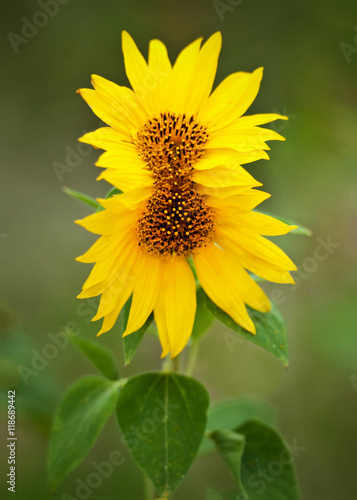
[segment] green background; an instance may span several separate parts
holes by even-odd
[[[72,222],[91,211],[63,193],[65,185],[96,197],[104,195],[110,187],[103,181],[95,182],[99,170],[93,165],[99,153],[82,146],[78,153],[77,137],[99,126],[99,120],[75,92],[79,87],[90,87],[90,73],[96,73],[121,84],[127,85],[121,50],[121,30],[127,29],[146,56],[149,39],[158,38],[167,44],[171,60],[193,39],[222,30],[223,43],[216,83],[232,72],[266,67],[261,90],[249,113],[276,112],[287,114],[291,120],[272,125],[288,139],[285,143],[271,143],[271,160],[254,163],[249,170],[273,196],[261,208],[296,220],[313,229],[312,238],[294,235],[276,239],[299,266],[300,274],[296,287],[269,284],[265,287],[271,298],[276,299],[287,322],[291,365],[287,372],[278,361],[248,342],[236,342],[225,326],[217,324],[203,342],[194,375],[206,385],[213,401],[239,394],[265,398],[277,406],[279,427],[289,444],[296,442],[300,450],[296,462],[304,500],[351,500],[356,497],[355,472],[357,385],[356,347],[357,297],[355,282],[357,233],[356,136],[357,6],[355,1],[302,2],[243,0],[219,16],[214,1],[158,1],[70,0],[46,21],[39,2],[3,0],[1,4],[1,148],[0,221],[1,388],[17,388],[17,498],[24,499],[51,498],[46,477],[46,455],[50,425],[60,395],[74,379],[95,371],[74,346],[53,349],[50,334],[56,334],[71,322],[87,337],[94,338],[99,326],[90,322],[97,302],[76,300],[90,267],[74,261],[96,239]],[[61,484],[57,498],[74,494],[79,481],[87,481],[95,462],[108,461],[113,449],[124,453],[125,461],[97,488],[92,489],[90,498],[143,499],[141,475],[122,443],[114,416],[84,463]],[[222,491],[233,489],[234,483],[219,457],[205,457],[193,466],[174,499],[204,498],[206,486]],[[121,372],[129,375],[149,369],[160,369],[160,347],[153,337],[147,336],[131,365]],[[25,22],[35,20],[44,25],[16,51],[8,38],[10,32],[20,37]],[[24,386],[18,373],[19,364],[30,369],[35,357],[45,351],[48,360],[39,364]],[[123,360],[120,336],[115,329],[99,339]],[[4,451],[6,418],[3,412],[1,439],[1,482],[8,470]],[[60,180],[52,167],[55,161],[70,168]],[[319,249],[321,238],[325,243],[329,239],[336,245],[329,254]],[[68,164],[67,151],[76,151],[78,156]]]

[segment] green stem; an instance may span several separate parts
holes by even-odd
[[[179,373],[180,371],[180,356],[176,356],[176,357],[172,359],[172,367],[174,372]]]
[[[196,339],[192,344],[192,345],[190,349],[186,366],[185,375],[190,376],[193,372],[194,368],[197,358],[200,342]]]
[[[147,500],[151,500],[155,499],[156,495],[155,493],[155,489],[151,481],[148,476],[144,473],[144,499]]]

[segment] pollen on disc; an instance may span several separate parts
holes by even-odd
[[[139,131],[136,141],[140,156],[145,160],[147,169],[153,173],[154,179],[154,192],[140,216],[137,227],[137,233],[140,247],[148,253],[168,257],[174,255],[190,256],[196,249],[205,246],[212,241],[215,229],[214,211],[206,205],[204,196],[198,193],[192,180],[193,164],[203,156],[203,148],[208,139],[208,134],[205,128],[195,121],[193,116],[165,114],[148,121]]]

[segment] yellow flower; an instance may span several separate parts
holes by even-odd
[[[132,303],[125,335],[138,331],[153,310],[163,350],[162,356],[179,354],[190,338],[196,311],[196,283],[190,264],[194,264],[200,284],[211,299],[245,329],[255,335],[255,327],[247,312],[245,304],[265,313],[270,310],[269,300],[247,270],[267,280],[279,283],[294,283],[288,271],[297,269],[292,261],[274,244],[261,235],[284,235],[294,228],[271,217],[251,211],[270,195],[254,188],[261,185],[241,165],[260,159],[268,159],[266,140],[285,140],[273,130],[259,127],[274,120],[287,118],[276,114],[260,114],[242,117],[257,95],[262,77],[262,67],[252,73],[238,72],[230,75],[211,93],[221,46],[221,33],[216,33],[201,47],[202,38],[193,42],[180,53],[174,65],[170,63],[165,45],[157,40],[150,41],[148,64],[127,32],[123,32],[123,50],[127,75],[133,90],[113,83],[96,75],[91,76],[94,90],[82,89],[78,91],[99,118],[109,125],[83,136],[80,140],[104,151],[95,165],[106,169],[99,175],[124,193],[99,201],[105,210],[91,215],[78,223],[87,229],[102,236],[78,261],[95,264],[79,298],[87,298],[102,294],[98,311],[93,320],[104,318],[101,334],[111,329],[124,305],[132,294]]]

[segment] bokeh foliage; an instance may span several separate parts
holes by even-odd
[[[278,303],[287,323],[291,368],[286,372],[277,361],[247,343],[226,343],[226,329],[219,325],[203,340],[195,376],[205,382],[213,399],[251,394],[268,399],[279,408],[280,428],[290,444],[295,440],[304,450],[296,460],[304,500],[354,498],[355,409],[357,404],[356,325],[356,171],[355,166],[357,53],[351,52],[350,61],[341,50],[341,42],[355,47],[357,8],[355,1],[297,3],[268,0],[264,2],[244,0],[220,19],[211,0],[139,1],[71,0],[15,53],[7,36],[10,31],[21,36],[24,17],[30,20],[41,8],[36,0],[3,0],[1,21],[2,87],[2,123],[0,259],[2,264],[0,296],[20,326],[9,336],[10,328],[1,330],[1,386],[18,388],[18,427],[22,442],[18,452],[18,498],[48,498],[49,488],[45,481],[48,430],[59,396],[75,379],[90,370],[87,360],[80,361],[75,347],[58,347],[54,359],[45,358],[55,335],[67,326],[77,329],[85,336],[93,340],[98,328],[89,322],[96,309],[95,299],[82,304],[74,298],[89,270],[73,261],[94,239],[72,223],[89,212],[61,191],[65,185],[96,197],[106,195],[109,185],[94,182],[99,170],[93,166],[98,153],[77,144],[76,138],[100,124],[74,90],[90,85],[90,73],[96,73],[126,85],[120,47],[120,31],[127,28],[145,54],[149,39],[156,37],[166,42],[172,59],[191,40],[219,29],[223,34],[223,49],[216,81],[237,70],[251,71],[262,64],[266,69],[261,92],[250,112],[286,112],[291,120],[277,126],[288,142],[273,145],[269,162],[261,161],[249,169],[273,196],[264,205],[264,210],[300,221],[315,232],[310,239],[293,235],[283,238],[281,244],[300,267],[296,287],[268,285],[265,290]],[[137,471],[119,439],[115,419],[109,421],[101,439],[79,469],[65,480],[58,495],[75,493],[77,477],[84,479],[93,471],[92,461],[106,461],[114,449],[124,453],[124,462],[92,495],[106,495],[111,491],[128,498],[137,498],[143,488],[136,478]],[[203,497],[207,485],[218,491],[233,489],[235,485],[218,458],[204,457],[196,464],[176,494],[175,500]],[[126,372],[130,374],[159,367],[159,347],[148,335]],[[116,330],[101,338],[123,365],[124,356]],[[31,367],[36,357],[36,373],[21,379],[17,366]],[[54,161],[68,167],[61,177],[55,174]],[[326,250],[329,239],[337,246]]]

